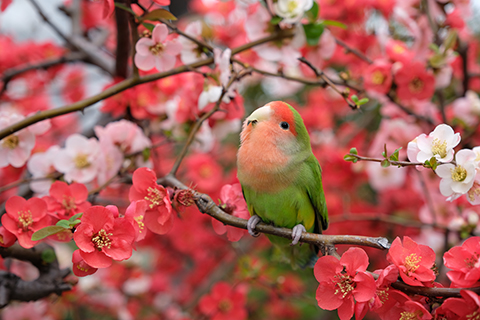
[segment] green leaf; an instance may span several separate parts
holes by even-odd
[[[317,45],[320,38],[324,30],[324,28],[323,24],[319,23],[311,23],[307,24],[304,24],[303,26],[307,41],[308,45],[313,46]]]
[[[151,32],[153,32],[153,30],[155,26],[155,25],[150,23],[144,22],[143,21],[142,25]]]
[[[344,24],[338,21],[330,20],[323,20],[323,24],[329,26],[333,26],[338,27],[343,29],[347,29],[347,26]]]
[[[146,162],[147,162],[150,157],[151,153],[151,149],[150,148],[146,148],[142,150],[143,161]]]
[[[70,227],[70,222],[67,220],[60,220],[56,223],[56,227],[57,226],[61,227],[65,229],[69,229]]]
[[[270,21],[270,24],[274,25],[278,25],[283,19],[283,18],[278,16],[274,16]]]
[[[75,220],[79,219],[83,216],[83,212],[79,212],[81,213],[76,214],[71,217],[70,217],[68,221],[71,222],[75,221]]]
[[[314,22],[317,20],[319,12],[319,7],[317,3],[314,0],[313,5],[306,13],[306,17],[310,20],[309,21],[313,23]]]
[[[170,11],[163,9],[156,9],[152,11],[141,17],[142,22],[147,20],[152,21],[157,21],[162,19],[171,20],[177,20],[177,19]]]
[[[363,98],[359,100],[356,104],[358,105],[362,105],[368,102],[370,100],[367,98]]]
[[[43,262],[47,263],[51,263],[55,261],[56,259],[56,255],[54,250],[52,249],[46,249],[46,250],[42,252],[41,257],[43,261]]]
[[[440,53],[438,45],[434,44],[436,43],[431,43],[429,46],[429,48],[433,51],[438,54],[439,53]]]
[[[131,13],[134,17],[138,18],[138,17],[132,9],[125,5],[121,3],[115,2],[115,7],[116,7],[123,10],[128,12]]]
[[[353,154],[358,155],[358,152],[356,148],[355,147],[350,149],[350,153]]]
[[[351,100],[357,104],[358,104],[359,100],[357,95],[352,95],[351,98]]]
[[[348,162],[351,162],[356,163],[358,160],[359,159],[349,154],[347,154],[344,156],[344,160]]]
[[[63,231],[69,228],[65,228],[61,226],[48,226],[46,227],[41,229],[33,233],[31,240],[34,241],[38,241],[43,239],[47,237]]]
[[[457,31],[454,29],[450,29],[449,33],[447,35],[443,44],[444,48],[444,53],[446,53],[446,51],[452,48],[453,48],[457,41]]]
[[[385,168],[390,166],[390,161],[388,159],[384,159],[381,163],[381,166]]]
[[[438,167],[439,163],[438,163],[436,158],[434,157],[430,158],[432,159],[426,161],[425,163],[426,163],[428,162],[429,166],[427,166],[434,170]]]
[[[390,158],[390,160],[394,161],[398,161],[399,159],[399,151],[403,148],[401,147],[397,149],[396,149],[389,158]]]

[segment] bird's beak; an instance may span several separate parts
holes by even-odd
[[[252,124],[253,127],[254,125],[261,121],[268,120],[273,110],[270,108],[271,107],[267,105],[262,107],[255,110],[247,119],[247,126],[251,124]]]

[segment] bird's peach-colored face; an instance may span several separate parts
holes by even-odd
[[[241,135],[241,141],[243,142],[249,139],[250,135],[254,134],[256,139],[260,138],[266,142],[275,142],[275,144],[282,141],[286,142],[290,141],[296,137],[295,123],[293,113],[285,103],[275,101],[277,102],[272,102],[254,111],[245,121],[243,125],[243,129]]]

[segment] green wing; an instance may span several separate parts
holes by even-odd
[[[320,233],[328,228],[328,215],[326,203],[322,183],[321,168],[318,161],[312,153],[306,160],[305,162],[307,170],[306,175],[304,182],[307,189],[307,193],[314,208],[315,213],[317,221],[316,226],[315,232]]]

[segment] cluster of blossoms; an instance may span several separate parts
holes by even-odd
[[[454,152],[454,148],[460,143],[461,138],[459,133],[455,133],[451,127],[445,124],[440,124],[429,135],[421,134],[412,141],[408,143],[408,157],[410,161],[423,163],[428,162],[431,166],[431,162],[439,163],[435,170],[436,174],[441,178],[440,185],[440,191],[450,202],[465,194],[467,199],[472,205],[480,205],[480,147],[475,147],[472,149],[464,149]]]
[[[364,250],[357,248],[350,248],[342,256],[340,260],[331,256],[320,257],[314,268],[315,276],[319,283],[316,295],[317,300],[320,307],[327,310],[333,310],[338,309],[338,315],[341,320],[351,319],[355,313],[355,319],[363,319],[369,310],[377,314],[382,320],[405,319],[467,319],[474,318],[480,310],[480,297],[472,291],[465,290],[461,291],[462,298],[448,298],[434,310],[423,297],[417,296],[412,298],[391,286],[400,276],[403,282],[413,287],[442,287],[441,283],[436,283],[435,262],[435,252],[427,246],[418,244],[406,235],[402,241],[397,237],[392,244],[387,255],[387,259],[391,264],[385,268],[374,272],[376,280],[366,270],[369,264],[368,257]],[[444,262],[446,266],[453,269],[446,274],[452,282],[451,287],[469,288],[478,286],[480,278],[480,265],[479,261],[480,237],[471,237],[461,246],[454,247],[444,254]]]

